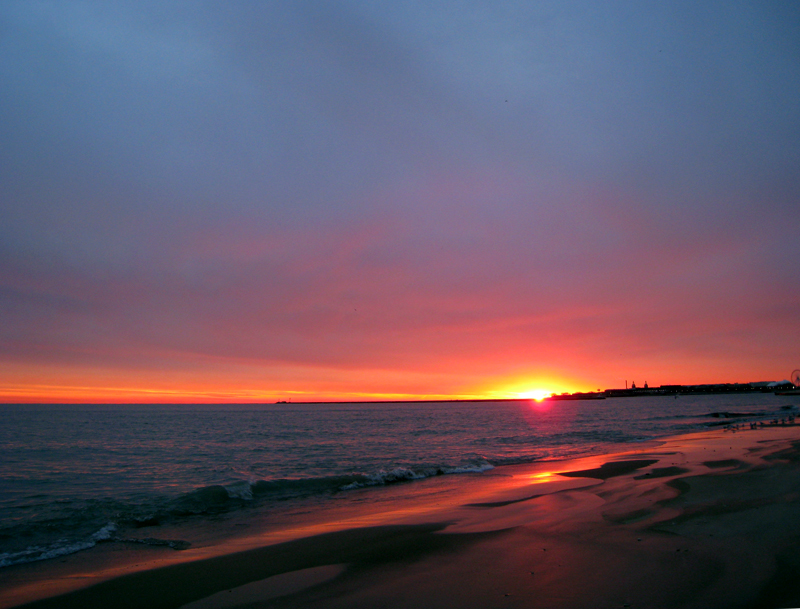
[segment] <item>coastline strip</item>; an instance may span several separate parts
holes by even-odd
[[[201,601],[206,609],[224,609],[228,590],[241,590],[243,606],[254,608],[435,607],[612,607],[767,607],[800,605],[800,581],[795,577],[800,564],[800,461],[800,427],[786,426],[739,432],[712,431],[665,439],[622,454],[596,456],[565,462],[508,467],[507,476],[487,478],[486,488],[505,478],[493,502],[477,492],[474,500],[393,524],[340,530],[230,554],[135,572],[65,594],[24,604],[27,609],[116,607],[133,609],[176,608]],[[275,595],[275,585],[283,576],[298,587]],[[343,564],[336,573],[324,568]]]

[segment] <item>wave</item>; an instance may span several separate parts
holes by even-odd
[[[9,551],[0,552],[0,567],[54,558],[90,549],[102,542],[136,543],[182,550],[190,545],[185,541],[160,539],[153,536],[135,538],[135,531],[143,529],[156,530],[159,526],[223,514],[241,509],[256,508],[275,502],[300,500],[352,491],[358,489],[408,483],[438,476],[482,473],[500,466],[523,464],[550,458],[581,453],[581,445],[570,448],[562,443],[556,455],[540,444],[534,452],[524,452],[514,455],[484,455],[473,453],[463,455],[460,464],[425,464],[401,465],[374,471],[315,477],[265,480],[251,479],[234,479],[222,484],[207,485],[175,496],[152,495],[139,501],[111,500],[93,500],[72,505],[59,498],[48,498],[43,494],[39,506],[46,517],[0,527],[0,539]],[[41,540],[23,548],[18,545],[23,539]]]
[[[348,490],[370,486],[384,485],[407,481],[418,480],[441,475],[453,474],[478,473],[493,469],[496,466],[487,461],[482,463],[469,466],[447,467],[432,467],[416,469],[400,467],[389,471],[380,471],[375,474],[363,477],[343,486],[339,490]]]
[[[151,537],[141,538],[130,536],[131,531],[198,517],[211,516],[246,507],[262,505],[264,501],[281,501],[349,491],[358,488],[387,485],[424,479],[434,476],[485,472],[496,467],[486,459],[476,459],[472,462],[456,466],[434,466],[398,467],[369,474],[357,473],[312,478],[265,480],[240,480],[198,488],[175,497],[152,497],[145,503],[99,502],[85,505],[68,513],[61,512],[57,517],[26,523],[24,530],[16,526],[4,527],[0,534],[0,539],[11,540],[38,536],[51,539],[57,535],[57,541],[33,544],[23,548],[0,553],[0,568],[55,558],[90,549],[102,542],[132,543],[168,547],[180,551],[190,546],[189,542]],[[90,528],[110,516],[115,519],[89,534],[80,532]],[[129,532],[123,536],[117,533],[120,528]]]
[[[85,539],[71,542],[62,540],[43,546],[30,546],[23,550],[12,552],[0,553],[0,567],[5,567],[13,565],[44,560],[75,553],[95,546],[98,542],[110,540],[117,527],[115,523],[111,522]]]
[[[114,535],[118,527],[117,523],[111,522],[84,539],[74,540],[59,539],[58,541],[44,545],[33,545],[21,550],[13,552],[0,553],[0,568],[55,558],[72,554],[95,547],[98,543],[105,542],[136,543],[151,546],[163,546],[178,550],[187,549],[192,544],[182,540],[170,540],[151,537],[145,538],[138,538],[122,537]]]
[[[172,501],[168,510],[170,514],[179,516],[198,515],[223,511],[260,499],[282,500],[300,498],[325,493],[332,493],[372,486],[383,486],[403,482],[407,482],[442,475],[478,473],[493,469],[495,465],[484,458],[475,462],[457,466],[432,466],[398,467],[369,474],[358,473],[311,478],[239,481],[224,485],[214,485],[203,487],[182,495]]]

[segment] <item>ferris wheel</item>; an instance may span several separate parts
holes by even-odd
[[[794,386],[800,388],[800,369],[797,369],[792,372],[790,379]]]

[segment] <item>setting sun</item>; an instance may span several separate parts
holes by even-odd
[[[551,395],[552,393],[551,391],[540,389],[536,389],[527,391],[518,394],[520,398],[529,399],[540,401]]]

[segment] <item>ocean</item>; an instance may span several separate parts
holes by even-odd
[[[621,398],[586,401],[544,401],[405,403],[194,405],[0,405],[0,568],[88,551],[107,541],[168,546],[176,550],[254,529],[286,526],[302,516],[320,515],[353,502],[395,502],[434,477],[448,480],[429,491],[436,493],[515,464],[563,459],[629,449],[637,443],[743,421],[769,421],[799,413],[800,397],[755,393],[735,395]],[[723,411],[748,415],[729,419],[710,415]]]

